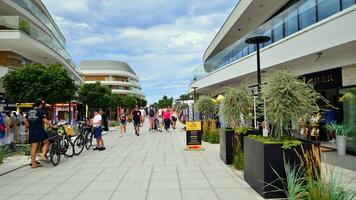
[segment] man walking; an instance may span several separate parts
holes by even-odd
[[[37,99],[34,104],[34,109],[28,111],[28,114],[26,115],[25,130],[27,133],[29,130],[29,137],[28,141],[31,145],[31,164],[32,168],[42,167],[41,166],[36,160],[37,151],[39,142],[40,143],[41,141],[43,145],[42,147],[42,151],[41,160],[46,160],[46,156],[45,156],[48,150],[49,142],[46,135],[44,127],[44,123],[48,126],[52,128],[56,128],[58,127],[52,125],[49,120],[47,120],[45,112],[42,108],[45,103],[44,101]]]
[[[155,111],[153,107],[151,105],[148,111],[149,125],[149,131],[153,131],[155,126]]]
[[[138,105],[137,104],[135,108],[132,112],[131,115],[134,123],[134,127],[135,133],[138,137],[139,135],[139,130],[141,123],[141,116],[142,114],[140,110],[139,109]]]

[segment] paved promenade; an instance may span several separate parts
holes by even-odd
[[[146,128],[138,138],[131,132],[133,128],[129,127],[128,135],[120,138],[117,131],[110,132],[104,136],[107,150],[101,152],[84,150],[80,156],[61,160],[60,164],[56,167],[46,164],[41,168],[32,170],[29,166],[0,177],[0,199],[24,199],[28,200],[35,199],[88,199],[103,200],[107,199],[132,200],[177,200],[181,199],[188,200],[232,200],[241,199],[246,200],[261,199],[230,167],[223,164],[219,157],[219,145],[205,144],[205,151],[199,152],[184,151],[185,135],[183,131],[172,131],[168,133],[149,133]]]

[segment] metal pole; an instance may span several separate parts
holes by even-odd
[[[260,44],[258,43],[256,44],[257,50],[257,76],[258,90],[260,93],[261,80],[261,76],[260,61]]]
[[[193,88],[193,105],[192,110],[193,118],[193,122],[195,119],[195,109],[194,111],[195,104],[196,92],[196,88]]]

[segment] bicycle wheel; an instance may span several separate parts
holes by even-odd
[[[72,157],[74,154],[74,145],[70,138],[66,136],[61,140],[61,144],[60,146],[62,147],[60,147],[62,154],[63,154],[68,157]]]
[[[84,142],[85,140],[83,135],[82,134],[78,136],[74,141],[74,155],[80,155],[83,150],[85,145]]]
[[[85,148],[88,150],[91,148],[93,139],[93,135],[91,133],[87,133],[85,139]]]
[[[57,166],[59,164],[60,160],[61,154],[58,148],[58,144],[59,143],[55,142],[50,145],[49,154],[49,159],[53,166]]]

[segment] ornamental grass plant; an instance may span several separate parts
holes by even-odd
[[[299,119],[301,119],[304,115],[308,113],[316,112],[320,109],[317,104],[317,101],[322,98],[320,94],[316,92],[312,84],[308,83],[294,75],[290,72],[286,70],[281,70],[269,75],[266,80],[267,84],[263,86],[263,92],[262,97],[265,98],[266,104],[266,110],[268,122],[272,124],[273,128],[273,132],[275,137],[282,138],[285,134],[284,128],[290,124],[298,124]]]

